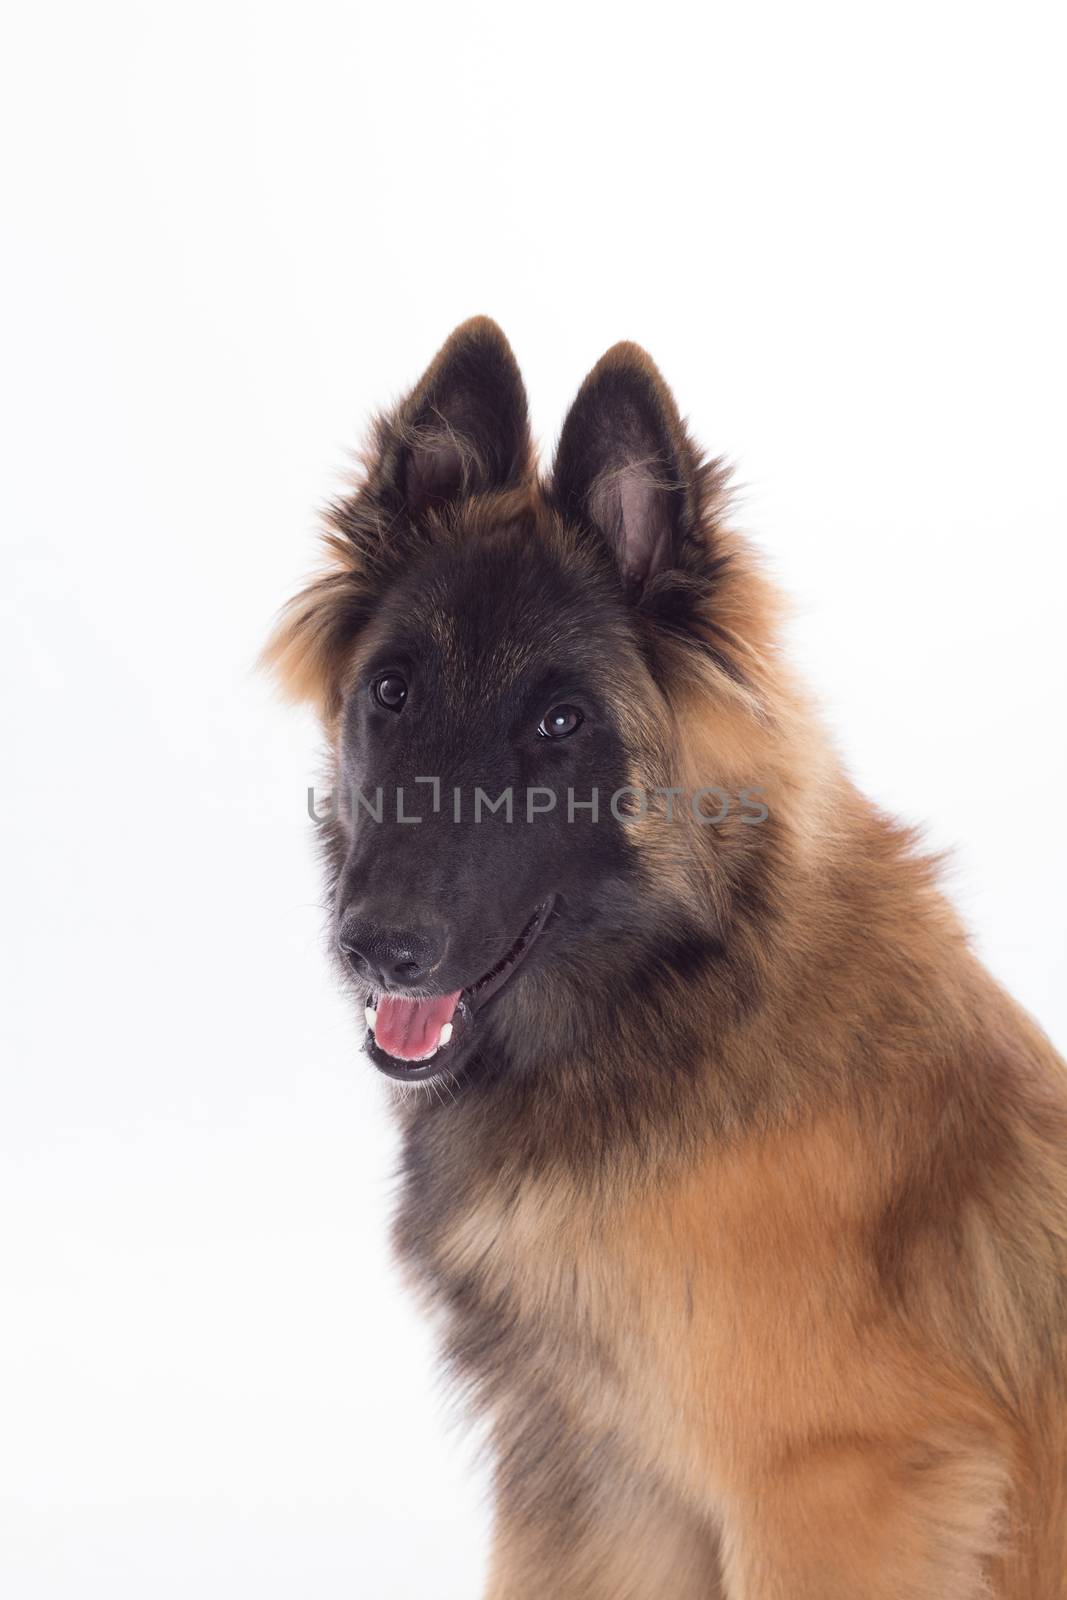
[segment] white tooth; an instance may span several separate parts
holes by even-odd
[[[365,1017],[368,1028],[374,1030],[376,1022],[376,1012],[369,1004],[365,1009]]]
[[[453,1024],[447,1021],[442,1027],[440,1033],[437,1048],[441,1048],[449,1043],[453,1034]]]

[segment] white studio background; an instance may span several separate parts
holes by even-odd
[[[705,446],[737,463],[741,516],[798,603],[792,645],[820,690],[854,772],[873,795],[956,849],[950,884],[990,965],[1067,1049],[1065,667],[1063,52],[1052,4],[572,5],[535,11],[499,4],[114,4],[10,7],[2,52],[3,490],[3,1009],[0,1015],[0,1587],[13,1598],[229,1596],[464,1600],[477,1595],[485,1547],[484,1483],[434,1377],[431,1338],[389,1264],[386,1234],[395,1151],[382,1086],[358,1055],[358,1026],[330,985],[304,792],[316,774],[316,732],[252,671],[272,614],[312,564],[315,510],[334,489],[370,412],[414,380],[456,322],[478,311],[498,318],[522,363],[545,451],[584,372],[619,337],[648,346]]]

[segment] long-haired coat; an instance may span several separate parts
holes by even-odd
[[[327,568],[287,608],[268,653],[287,690],[318,705],[328,739],[334,800],[322,824],[339,964],[367,1020],[366,1053],[399,1088],[405,1179],[395,1241],[413,1280],[441,1318],[448,1361],[490,1423],[495,1451],[496,1519],[490,1600],[1062,1600],[1067,1592],[1067,1078],[1047,1039],[980,966],[914,840],[855,791],[776,646],[777,602],[752,553],[727,524],[723,476],[699,458],[657,369],[635,345],[616,345],[587,377],[566,420],[550,478],[537,475],[516,361],[496,325],[478,318],[458,328],[409,397],[375,427],[361,484],[331,511]]]

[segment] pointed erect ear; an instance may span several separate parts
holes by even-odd
[[[563,515],[596,531],[612,550],[630,592],[638,595],[661,571],[693,565],[699,550],[698,465],[672,396],[652,360],[634,343],[620,343],[610,349],[586,378],[564,423],[553,472],[553,494]]]
[[[379,458],[373,473],[373,486],[382,499],[417,518],[423,513],[469,494],[504,488],[520,480],[530,469],[531,452],[525,391],[515,358],[502,332],[490,318],[476,316],[455,330],[414,390],[378,427]]]

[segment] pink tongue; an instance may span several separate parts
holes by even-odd
[[[449,994],[422,999],[409,999],[394,995],[384,995],[379,999],[374,1034],[376,1043],[385,1053],[398,1059],[412,1061],[427,1056],[436,1048],[442,1027],[452,1019],[462,990]]]

